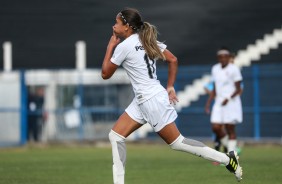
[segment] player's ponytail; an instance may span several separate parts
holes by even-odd
[[[139,37],[142,44],[149,58],[154,59],[160,59],[164,60],[166,59],[164,55],[161,51],[159,47],[157,42],[157,38],[158,32],[155,26],[147,22],[144,22],[139,32]]]
[[[140,14],[137,9],[127,8],[122,11],[119,14],[124,24],[128,24],[132,29],[134,33],[138,33],[140,41],[145,50],[146,53],[150,59],[160,59],[164,60],[166,59],[159,47],[158,44],[157,38],[158,32],[155,26],[147,22],[143,22]]]

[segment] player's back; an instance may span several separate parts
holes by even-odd
[[[120,63],[126,71],[129,77],[132,84],[135,95],[137,99],[138,103],[142,103],[158,93],[165,90],[161,85],[157,78],[156,71],[156,60],[148,57],[146,53],[144,48],[140,42],[138,34],[133,34],[118,45],[112,58],[112,62],[115,63],[119,60],[124,60]],[[160,48],[163,50],[166,46],[163,44],[159,44]]]

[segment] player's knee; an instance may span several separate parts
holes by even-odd
[[[124,141],[125,139],[125,138],[112,130],[111,130],[108,136],[111,143],[113,142]]]
[[[212,129],[214,133],[220,133],[222,130],[223,129],[219,126],[212,126]]]
[[[236,139],[236,134],[234,133],[230,133],[229,135],[228,133],[229,139],[234,140],[232,139]]]
[[[231,136],[236,135],[235,129],[227,129],[227,133]]]

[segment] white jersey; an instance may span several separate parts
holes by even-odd
[[[242,81],[242,76],[239,68],[235,65],[231,63],[226,66],[227,67],[222,68],[222,66],[219,62],[218,64],[214,65],[212,69],[212,79],[215,84],[216,96],[216,102],[221,103],[227,98],[230,98],[233,93],[234,93],[236,89],[235,82]],[[240,99],[239,95],[237,95],[234,99],[238,98]]]
[[[139,104],[143,103],[151,98],[158,93],[165,90],[165,89],[160,83],[157,79],[156,70],[156,61],[149,58],[145,52],[144,48],[140,42],[138,34],[133,34],[122,42],[117,46],[111,59],[111,62],[119,66],[122,65],[126,71],[128,75],[131,82],[137,103]],[[162,52],[166,49],[166,45],[159,42],[159,46]]]
[[[238,67],[233,64],[229,64],[225,67],[223,69],[221,64],[217,64],[213,66],[212,71],[212,79],[215,84],[216,95],[215,102],[212,109],[211,118],[211,122],[213,123],[234,124],[241,123],[243,119],[242,112],[242,106],[240,96],[238,95],[230,100],[225,106],[222,106],[222,102],[227,98],[230,98],[235,91],[236,89],[235,82],[242,81],[242,76],[240,71]]]

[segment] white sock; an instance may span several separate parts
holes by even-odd
[[[228,152],[236,150],[237,142],[237,140],[235,139],[233,140],[229,140],[228,143]]]
[[[126,151],[125,138],[112,130],[111,131],[109,134],[109,139],[111,143],[112,147],[113,165],[113,176],[114,184],[124,184],[125,167],[126,157]]]
[[[187,152],[211,161],[215,161],[221,163],[225,165],[228,165],[230,159],[229,158],[226,154],[219,152],[213,149],[208,147],[204,144],[198,141],[186,138],[181,135],[174,141],[174,142],[170,144],[171,148],[175,150]]]
[[[228,135],[225,135],[224,137],[220,139],[222,145],[228,148],[228,144],[229,140]]]

